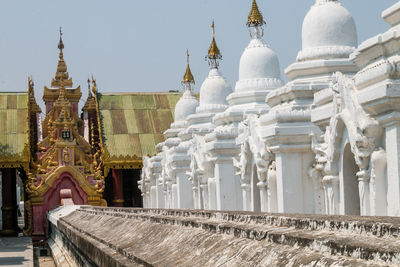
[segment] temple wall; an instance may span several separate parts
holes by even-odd
[[[81,206],[70,206],[55,210],[49,214],[51,234],[50,246],[58,266],[61,258],[65,266],[82,265],[119,266],[298,266],[372,266],[383,265],[387,266],[400,264],[399,236],[400,232],[400,218],[282,214],[268,214],[241,212],[222,212],[198,210],[176,210],[113,208]]]

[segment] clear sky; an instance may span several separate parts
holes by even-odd
[[[43,85],[48,85],[55,72],[58,55],[57,47],[59,26],[63,27],[65,48],[64,55],[70,75],[73,79],[75,85],[81,85],[86,99],[86,80],[91,73],[95,75],[100,92],[161,91],[181,89],[180,82],[185,71],[186,61],[185,51],[189,48],[191,56],[191,68],[196,80],[195,92],[199,90],[201,83],[208,74],[208,66],[204,58],[211,40],[210,22],[215,19],[217,43],[223,55],[223,60],[220,69],[233,88],[238,76],[238,65],[241,54],[249,41],[249,34],[245,25],[251,4],[250,0],[64,0],[0,0],[0,91],[25,91],[27,87],[27,76],[32,75],[35,82],[36,98],[41,98]],[[298,52],[301,48],[301,27],[303,18],[315,0],[258,0],[259,7],[267,23],[264,38],[279,57],[283,79],[287,81],[283,70],[294,61]],[[359,42],[388,29],[388,25],[381,18],[381,12],[397,0],[340,0],[352,14],[356,22]]]

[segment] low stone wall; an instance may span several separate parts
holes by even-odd
[[[84,266],[96,265],[103,266],[383,266],[400,266],[400,218],[303,215],[291,214],[264,214],[237,212],[116,208],[82,206],[59,216],[50,213],[51,242],[57,243],[57,254],[64,259],[69,258],[75,265]]]

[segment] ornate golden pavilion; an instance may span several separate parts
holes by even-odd
[[[98,93],[96,81],[93,77],[88,82],[88,97],[81,111],[78,106],[82,93],[80,86],[74,87],[72,79],[69,75],[63,52],[64,46],[60,30],[59,55],[56,73],[49,87],[44,86],[43,97],[45,112],[43,121],[40,108],[35,99],[33,78],[28,78],[28,89],[26,93],[0,92],[0,120],[5,123],[0,123],[0,167],[2,177],[3,223],[2,235],[15,235],[19,230],[17,224],[16,181],[19,177],[25,185],[24,195],[25,203],[25,235],[31,235],[36,240],[42,240],[47,234],[46,212],[60,206],[66,198],[79,205],[100,205],[138,207],[142,205],[137,182],[140,178],[140,170],[142,166],[142,156],[156,154],[155,145],[164,140],[163,132],[168,129],[173,119],[174,106],[182,94],[179,93]]]

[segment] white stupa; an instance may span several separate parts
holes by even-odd
[[[349,55],[354,52],[357,46],[357,33],[354,19],[347,9],[337,0],[316,0],[316,3],[310,9],[303,21],[302,34],[302,49],[298,54],[296,62],[288,67],[285,71],[288,76],[291,80],[301,77],[313,75],[330,74],[336,71],[355,73],[358,69],[349,59]]]
[[[227,100],[230,106],[223,116],[221,113],[220,117],[234,113],[238,111],[246,114],[253,113],[262,113],[267,111],[268,107],[265,102],[266,95],[272,90],[282,86],[282,82],[280,78],[280,66],[278,58],[275,53],[263,39],[264,31],[263,26],[265,22],[261,13],[255,0],[253,0],[251,10],[246,24],[249,28],[251,39],[250,43],[245,49],[240,59],[239,72],[239,79],[236,84],[235,90],[232,94],[228,96]]]
[[[200,89],[200,105],[196,109],[196,114],[190,115],[188,119],[189,128],[198,127],[211,129],[213,128],[212,121],[212,117],[217,113],[223,112],[229,106],[225,98],[232,92],[232,88],[227,81],[221,74],[219,70],[219,60],[223,58],[215,40],[215,33],[214,22],[212,23],[213,33],[212,41],[208,53],[206,57],[210,67],[210,71],[208,77],[204,81]]]
[[[194,78],[191,72],[189,64],[189,53],[187,50],[187,67],[182,82],[185,88],[182,97],[178,101],[175,107],[174,117],[174,121],[171,125],[170,129],[166,130],[163,134],[167,137],[166,144],[172,142],[179,143],[179,138],[177,138],[179,132],[184,129],[187,125],[187,117],[192,114],[196,113],[196,109],[199,105],[199,102],[193,94],[192,89],[192,85],[195,83]]]
[[[187,52],[187,66],[186,71],[183,78],[182,83],[185,87],[184,93],[177,103],[175,107],[174,122],[172,125],[174,128],[179,127],[184,127],[186,123],[186,118],[190,115],[195,113],[196,109],[199,105],[199,102],[193,94],[192,90],[192,86],[195,82],[194,78],[191,72],[189,64],[189,52]]]

